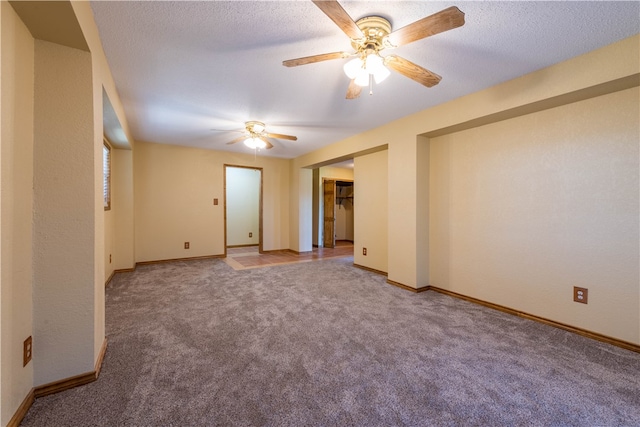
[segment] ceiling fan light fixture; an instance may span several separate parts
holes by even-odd
[[[244,142],[244,144],[248,147],[252,149],[262,149],[266,147],[266,143],[261,139],[256,137],[248,137]]]
[[[369,85],[369,77],[370,75],[363,67],[355,78],[355,83],[356,85],[364,87]]]
[[[357,77],[360,71],[363,67],[363,61],[358,57],[349,61],[345,64],[343,68],[345,73],[349,78],[349,79],[353,79]]]
[[[383,59],[380,55],[376,54],[371,54],[367,56],[366,63],[366,69],[368,73],[373,75],[377,85],[383,81],[390,75],[390,71],[385,67]]]
[[[372,75],[377,85],[378,84],[385,80],[390,75],[390,71],[385,67],[383,58],[376,53],[371,53],[365,57],[364,61],[359,57],[351,60],[344,65],[345,74],[351,79],[355,79],[355,83],[360,86],[364,87],[370,85],[370,75]]]
[[[260,134],[261,133],[266,129],[266,127],[264,123],[257,121],[247,121],[249,122],[245,122],[245,126],[248,132]]]
[[[373,74],[376,84],[378,84],[385,80],[391,73],[386,67],[382,66],[380,69],[376,70]]]
[[[369,74],[373,74],[381,68],[384,68],[383,61],[383,60],[379,55],[372,53],[373,54],[369,54],[366,58],[366,64],[365,68]]]

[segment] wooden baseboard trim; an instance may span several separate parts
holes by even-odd
[[[354,263],[353,266],[357,268],[372,272],[376,274],[382,275],[386,277],[388,276],[388,273],[380,270],[378,270],[368,267]]]
[[[37,398],[67,390],[72,388],[90,383],[96,380],[97,378],[95,371],[89,372],[53,382],[36,387],[34,391],[35,397]]]
[[[95,366],[96,379],[99,377],[106,352],[107,348],[108,341],[106,337],[105,338],[101,347],[98,357],[96,361]]]
[[[47,395],[56,393],[87,384],[97,380],[99,376],[106,351],[107,345],[107,339],[105,338],[96,362],[94,371],[89,372],[49,383],[34,388],[34,397],[39,398]]]
[[[414,288],[395,281],[388,279],[387,278],[387,283],[389,284],[415,293],[419,293],[427,291],[431,289],[431,287],[427,286],[419,288]]]
[[[135,267],[131,268],[123,269],[120,269],[114,270],[114,273],[124,273],[131,272],[135,271]]]
[[[105,288],[107,287],[115,275],[116,272],[115,269],[107,279],[105,282]]]
[[[228,245],[227,248],[234,248],[251,247],[257,247],[260,245],[256,244],[243,244],[239,245]]]
[[[513,315],[531,320],[561,329],[592,339],[626,349],[635,352],[640,353],[640,345],[639,345],[615,338],[562,323],[503,306],[478,299],[444,289],[432,286],[427,286],[430,290],[477,304],[500,311]]]
[[[18,427],[32,405],[35,399],[34,389],[32,388],[29,392],[8,423],[6,427]]]
[[[169,259],[149,261],[136,262],[136,267],[140,265],[149,265],[165,263],[173,262],[178,261],[188,261],[201,260],[221,258],[225,258],[227,256],[224,254],[217,255],[211,255],[191,257],[181,258]]]

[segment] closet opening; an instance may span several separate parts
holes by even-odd
[[[225,243],[225,257],[229,248],[246,248],[263,253],[263,223],[262,168],[231,165],[224,165],[224,191],[225,197],[224,201]]]

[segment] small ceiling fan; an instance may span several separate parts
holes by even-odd
[[[352,99],[359,97],[363,86],[369,86],[371,91],[374,79],[377,84],[383,81],[390,73],[386,66],[427,87],[435,86],[442,79],[439,75],[396,55],[380,56],[381,51],[404,45],[464,25],[464,13],[454,6],[448,8],[414,22],[395,31],[391,31],[391,23],[381,16],[370,16],[354,21],[336,0],[312,0],[350,39],[355,52],[335,52],[282,61],[284,66],[293,67],[327,60],[356,57],[344,65],[344,71],[351,80],[345,98]]]
[[[227,143],[227,146],[238,142],[243,141],[246,146],[252,149],[270,149],[275,146],[266,138],[291,140],[292,141],[297,141],[297,137],[295,136],[281,134],[269,133],[265,131],[266,127],[263,122],[255,121],[247,121],[245,124],[245,129],[241,131],[239,130],[235,132],[242,132],[244,135],[233,140]]]

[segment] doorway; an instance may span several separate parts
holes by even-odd
[[[335,248],[337,240],[353,243],[354,237],[354,215],[353,208],[354,182],[350,180],[337,180],[324,178],[322,187],[323,191],[322,199],[323,203],[323,209],[322,246],[325,248]]]
[[[263,252],[262,183],[262,168],[232,165],[224,165],[224,178],[225,204],[224,209],[225,235],[225,257],[229,248],[257,246],[259,254]]]

